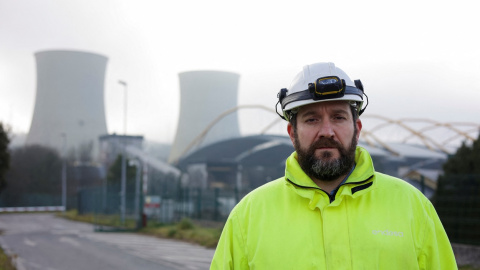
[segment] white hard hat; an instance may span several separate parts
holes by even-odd
[[[343,100],[350,101],[357,106],[357,111],[359,115],[365,110],[362,108],[364,91],[360,80],[352,81],[344,71],[337,67],[332,63],[318,63],[310,65],[304,66],[302,71],[296,75],[288,89],[282,88],[278,94],[279,102],[281,105],[284,117],[282,118],[289,120],[288,116],[292,110],[301,106],[314,103],[337,100]]]

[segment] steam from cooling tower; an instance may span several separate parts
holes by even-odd
[[[169,158],[169,162],[175,162],[183,156],[196,149],[189,148],[194,140],[199,138],[202,132],[218,117],[223,113],[237,106],[239,75],[235,73],[219,71],[190,71],[179,74],[181,98],[179,121],[175,138]],[[202,146],[219,141],[240,136],[238,120],[238,116],[236,111],[227,115],[212,127],[200,141]]]
[[[77,155],[90,151],[90,156],[94,155],[98,148],[98,137],[107,133],[106,119],[104,105],[104,85],[106,66],[108,59],[104,56],[87,52],[54,50],[38,52],[35,54],[37,70],[37,89],[34,113],[26,144],[38,144],[55,148],[62,154],[66,142],[68,150],[75,149]]]

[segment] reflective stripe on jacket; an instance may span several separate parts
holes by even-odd
[[[285,177],[268,183],[258,188],[243,198],[232,211],[226,223],[220,239],[210,269],[369,269],[457,269],[451,246],[443,227],[430,201],[414,187],[402,180],[374,171],[371,157],[365,149],[357,146],[356,157],[356,168],[332,198],[315,184],[301,169],[297,161],[295,152],[287,159]]]

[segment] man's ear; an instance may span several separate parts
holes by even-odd
[[[287,131],[294,147],[296,147],[295,144],[295,135],[294,133],[295,131],[291,123],[289,122],[287,126]]]
[[[362,123],[360,119],[359,118],[356,120],[356,124],[355,122],[357,129],[356,140],[358,144],[360,134],[362,129]]]

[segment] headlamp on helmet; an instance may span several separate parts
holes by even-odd
[[[313,83],[308,83],[308,89],[311,94],[313,94],[312,98],[315,100],[330,98],[341,97],[344,95],[345,89],[345,81],[336,76],[332,76],[326,77],[319,78]]]
[[[282,110],[290,103],[303,100],[312,100],[316,101],[334,99],[340,99],[346,95],[356,95],[363,99],[364,92],[363,90],[363,86],[360,80],[354,80],[355,87],[346,85],[345,80],[341,79],[337,76],[327,76],[325,77],[321,77],[315,80],[315,82],[308,84],[308,89],[287,95],[288,91],[286,88],[281,89],[277,96],[279,100],[276,107],[277,107],[280,102]],[[357,108],[359,116],[363,113],[366,107],[364,108]],[[277,114],[283,119],[290,121],[281,115],[277,112]],[[290,113],[284,112],[287,116]],[[367,98],[367,106],[368,104],[368,96]]]

